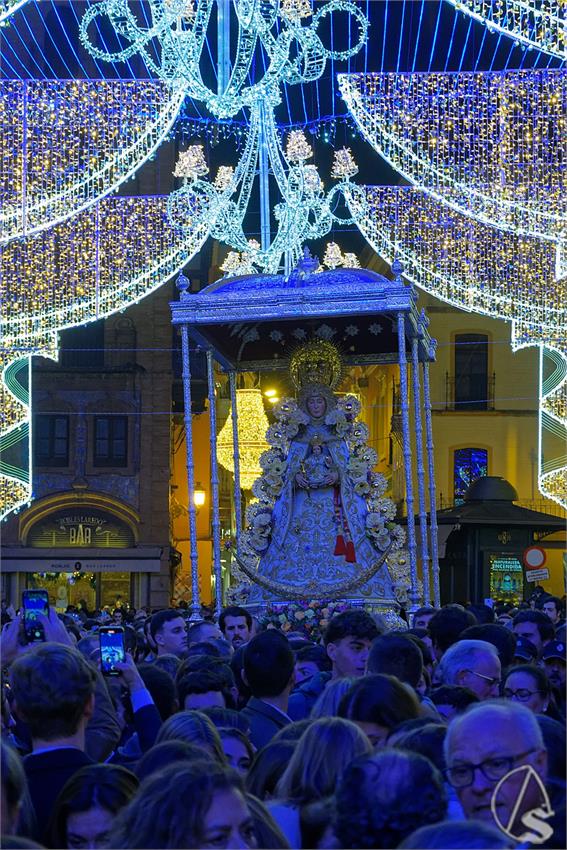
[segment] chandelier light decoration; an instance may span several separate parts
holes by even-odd
[[[30,417],[29,401],[21,370],[33,354],[57,357],[57,331],[107,316],[141,299],[182,269],[189,258],[200,249],[209,232],[200,218],[191,234],[187,228],[182,236],[173,230],[167,216],[167,199],[163,197],[115,197],[102,200],[81,213],[35,236],[9,242],[0,253],[0,294],[3,348],[0,365],[3,419],[0,425],[0,450],[5,448],[0,474],[0,500],[2,516],[30,499],[29,467],[25,456],[18,466],[10,457],[25,454]]]
[[[565,181],[566,168],[564,159],[559,154],[564,148],[567,131],[567,72],[559,70],[532,70],[488,73],[415,73],[411,74],[381,73],[338,75],[341,92],[360,130],[374,149],[411,183],[425,189],[436,199],[480,221],[508,231],[560,242],[566,238],[567,195]]]
[[[560,58],[566,57],[565,0],[496,0],[448,0],[455,8],[485,24],[489,31],[497,31],[509,36],[529,48],[533,48]]]
[[[439,298],[467,310],[512,322],[512,344],[514,349],[535,345],[552,358],[555,365],[551,375],[544,380],[543,370],[540,377],[540,446],[546,441],[553,447],[547,457],[540,456],[539,487],[543,494],[567,507],[567,461],[563,453],[566,434],[567,351],[565,343],[567,325],[566,268],[561,269],[561,278],[556,280],[556,252],[553,244],[535,238],[511,234],[477,221],[447,207],[422,190],[410,187],[366,186],[349,199],[350,210],[364,236],[377,253],[389,263],[398,257],[404,265],[404,276],[416,285]],[[558,434],[562,435],[561,450],[556,450]]]
[[[138,169],[165,139],[179,112],[184,96],[182,92],[159,81],[49,80],[5,80],[0,82],[0,125],[3,129],[0,144],[0,242],[32,234],[61,222],[114,191]]]
[[[314,154],[302,131],[291,131],[284,146],[274,118],[274,110],[281,102],[281,87],[312,83],[321,77],[329,60],[345,60],[355,55],[366,41],[368,22],[363,13],[349,0],[328,0],[315,13],[308,0],[289,0],[257,3],[252,0],[217,1],[217,89],[205,84],[201,68],[209,33],[214,0],[200,0],[195,4],[180,0],[148,0],[149,26],[141,27],[128,0],[103,0],[88,9],[81,22],[81,39],[94,57],[118,62],[140,53],[149,68],[161,79],[182,88],[187,96],[201,103],[218,119],[231,119],[243,109],[249,116],[246,142],[240,159],[232,173],[224,165],[211,183],[204,179],[208,166],[195,145],[182,153],[174,173],[185,182],[170,198],[169,213],[174,227],[183,233],[186,227],[194,227],[196,214],[201,214],[208,224],[211,236],[232,248],[224,267],[234,273],[234,269],[275,273],[284,268],[288,273],[300,258],[305,241],[323,236],[336,224],[353,222],[336,214],[341,193],[351,185],[350,178],[357,170],[350,152],[341,154],[346,163],[335,165],[334,178],[339,181],[326,193],[315,165],[307,162]],[[101,51],[90,39],[91,25],[100,18],[109,20],[124,47],[113,53]],[[259,194],[261,240],[255,247],[246,235],[246,218],[254,190]],[[342,31],[348,41],[341,50],[325,42],[326,20],[339,13],[348,18]],[[238,33],[235,52],[230,50],[231,12],[235,15]],[[276,187],[277,197],[269,197]]]
[[[240,461],[240,484],[243,489],[250,489],[261,473],[260,460],[261,455],[269,448],[265,438],[269,423],[265,412],[261,388],[241,389],[236,391],[238,420],[238,441]],[[233,421],[231,411],[218,436],[217,449],[218,462],[226,469],[234,475]]]

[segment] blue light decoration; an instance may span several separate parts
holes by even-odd
[[[566,237],[567,201],[565,164],[559,155],[567,132],[567,72],[563,70],[530,70],[487,73],[367,74],[338,75],[340,90],[361,132],[374,149],[406,179],[449,206],[480,221],[511,232],[533,236],[561,243]]]
[[[367,38],[368,21],[359,8],[347,0],[330,0],[314,12],[308,0],[284,0],[272,3],[257,3],[252,0],[217,0],[217,89],[205,83],[201,69],[214,0],[201,0],[196,5],[190,0],[149,0],[151,23],[143,28],[126,0],[102,0],[88,9],[81,22],[81,41],[94,57],[114,62],[141,54],[146,65],[161,79],[183,88],[188,98],[202,103],[213,116],[226,121],[243,110],[249,115],[245,147],[236,168],[225,166],[212,183],[203,179],[207,170],[202,151],[191,147],[181,155],[175,174],[185,182],[169,199],[169,214],[174,226],[182,232],[186,226],[194,227],[196,206],[201,208],[212,236],[234,249],[224,266],[226,273],[264,271],[276,274],[282,267],[288,274],[301,257],[303,242],[327,234],[335,224],[353,222],[335,212],[342,193],[351,186],[350,178],[357,170],[349,151],[336,153],[333,175],[339,182],[326,194],[316,167],[306,162],[314,155],[301,130],[291,131],[284,149],[273,112],[281,102],[283,87],[308,84],[321,78],[328,60],[347,60],[361,50]],[[95,45],[89,35],[92,24],[107,17],[124,46],[121,50],[108,53]],[[324,44],[323,22],[339,13],[348,15],[348,43],[343,50]],[[261,241],[248,239],[245,232],[254,188],[259,195]],[[230,55],[230,12],[236,17],[238,31],[235,55]],[[159,63],[155,59],[152,46],[159,43]],[[348,165],[340,166],[339,156],[348,157]],[[272,234],[271,210],[276,220],[275,234]],[[277,188],[277,201],[269,194]]]
[[[0,0],[0,25],[4,22],[13,14],[27,3],[29,0]]]
[[[485,25],[489,31],[498,31],[518,41],[529,49],[533,48],[560,58],[567,58],[566,47],[566,35],[565,4],[563,0],[496,0],[448,0],[456,9],[476,19]]]
[[[171,130],[184,98],[183,92],[159,81],[55,80],[3,80],[0,84],[0,243],[23,236],[28,236],[50,227],[81,211],[114,191],[152,156]]]
[[[31,414],[27,375],[32,354],[57,359],[57,335],[60,330],[103,318],[140,300],[181,270],[186,263],[202,246],[208,235],[207,224],[201,216],[190,233],[187,227],[182,235],[172,229],[167,216],[167,198],[161,197],[116,197],[103,199],[77,215],[32,237],[10,241],[0,252],[0,302],[2,306],[2,351],[0,355],[0,404],[3,414],[0,429],[0,518],[31,499],[29,444]]]

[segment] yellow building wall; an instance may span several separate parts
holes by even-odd
[[[172,430],[170,508],[172,545],[181,555],[181,562],[177,570],[176,586],[174,591],[180,599],[191,600],[191,574],[187,471],[186,466],[186,449],[185,428],[181,417],[173,417]],[[206,494],[204,506],[199,509],[197,516],[197,539],[199,582],[202,603],[207,604],[211,602],[212,550],[210,525],[211,517],[209,424],[208,412],[193,416],[192,422],[196,487],[204,490]]]

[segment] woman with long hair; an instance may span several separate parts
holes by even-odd
[[[82,768],[69,779],[58,796],[52,814],[49,828],[50,846],[58,848],[81,848],[86,847],[107,848],[115,845],[109,843],[109,834],[117,814],[131,800],[138,788],[138,778],[123,766],[107,764],[93,764]]]

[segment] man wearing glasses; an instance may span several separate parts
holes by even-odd
[[[547,776],[547,753],[535,715],[522,705],[510,702],[491,701],[471,706],[464,714],[456,716],[449,726],[445,740],[446,778],[455,789],[467,819],[476,819],[495,824],[495,817],[506,829],[522,829],[522,815],[541,807],[541,791],[536,780],[526,781],[527,771],[518,771],[500,786],[498,793],[494,794],[498,782],[516,768],[529,764],[545,786]]]
[[[501,672],[501,665],[496,648],[490,643],[480,640],[460,640],[449,648],[442,657],[436,672],[436,676],[443,685],[455,685],[468,688],[481,700],[491,699],[500,696]]]

